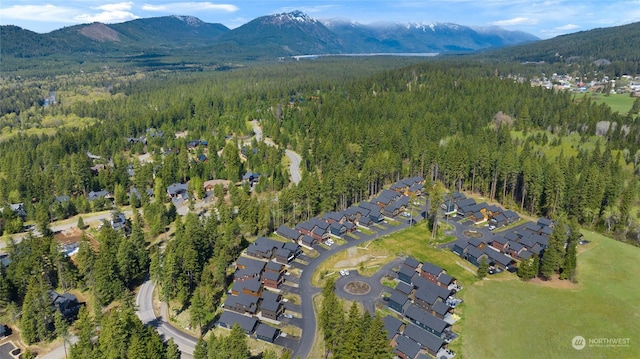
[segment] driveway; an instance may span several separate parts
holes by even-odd
[[[381,284],[381,279],[388,274],[395,275],[391,268],[398,266],[403,262],[404,258],[397,258],[382,267],[375,273],[371,277],[361,276],[357,270],[350,271],[350,275],[343,276],[336,281],[336,287],[335,291],[338,296],[347,300],[361,302],[368,311],[373,315],[375,312],[375,302],[388,288]],[[359,295],[350,293],[345,289],[347,284],[356,281],[366,283],[370,289],[368,293]]]
[[[1,345],[0,346],[0,359],[14,359],[14,358],[10,353],[11,351],[15,349],[15,347],[12,342],[8,342]]]
[[[384,229],[376,229],[376,233],[369,235],[362,233],[358,233],[359,239],[349,241],[345,244],[340,246],[335,245],[326,250],[319,250],[319,255],[307,265],[300,278],[300,289],[302,317],[304,318],[303,327],[303,334],[298,346],[294,351],[292,357],[296,357],[307,358],[311,350],[316,332],[316,318],[312,302],[313,297],[322,290],[311,285],[311,277],[321,263],[335,253],[342,250],[360,245],[365,242],[402,230],[409,226],[406,222],[402,221],[396,226],[387,225]],[[367,305],[371,308],[376,304],[373,301]],[[376,282],[380,282],[381,275]],[[316,246],[315,249],[320,249],[320,246]]]

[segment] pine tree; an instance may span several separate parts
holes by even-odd
[[[540,270],[543,277],[547,280],[551,279],[554,273],[558,272],[563,264],[564,250],[564,246],[566,242],[566,231],[565,222],[561,217],[557,222],[550,236],[548,245],[543,254]]]
[[[230,334],[226,337],[226,346],[229,351],[229,359],[245,359],[250,356],[246,333],[244,331],[239,324],[235,323],[232,326]]]
[[[69,337],[68,327],[68,323],[59,311],[54,312],[54,324],[55,332],[56,336],[63,339],[63,345],[65,353],[65,358],[67,355],[67,341]]]
[[[79,311],[78,318],[75,324],[77,331],[78,340],[71,348],[70,353],[70,357],[76,359],[81,359],[94,357],[92,355],[94,347],[92,340],[94,333],[94,325],[92,320],[86,307],[82,306]]]
[[[53,324],[54,316],[53,310],[51,304],[51,298],[48,289],[42,281],[42,278],[30,278],[22,308],[22,315],[20,323],[23,339],[29,344],[49,339],[51,334],[48,328],[50,324]]]
[[[640,97],[637,97],[634,101],[632,106],[629,112],[631,114],[640,114]]]
[[[325,341],[325,349],[327,353],[334,352],[340,345],[342,338],[341,330],[344,323],[344,316],[340,301],[337,297],[334,291],[335,283],[333,279],[329,279],[326,284],[323,290],[323,298],[319,320],[320,326],[323,332]]]
[[[85,228],[85,224],[83,219],[82,216],[78,216],[77,227],[77,228],[82,229],[84,229]]]
[[[177,344],[174,341],[171,337],[167,343],[167,359],[180,359],[181,355],[181,353],[179,349]]]
[[[488,273],[489,267],[486,257],[482,256],[484,257],[481,257],[477,271],[477,276],[480,280],[486,277]]]
[[[373,359],[389,359],[395,357],[387,337],[387,336],[383,320],[377,315],[369,322],[370,324],[364,328],[366,328],[364,335],[362,346],[362,358]]]
[[[569,239],[567,243],[567,248],[564,260],[563,270],[560,276],[561,279],[569,279],[572,283],[575,278],[575,274],[577,266],[577,245],[580,239],[580,229],[578,224],[576,220],[572,219],[569,224],[569,228],[570,232]]]
[[[360,310],[356,302],[354,301],[351,306],[345,323],[342,329],[344,336],[343,341],[338,349],[337,347],[334,357],[337,359],[344,358],[356,359],[361,358],[360,356],[362,352],[361,343],[362,345],[363,334],[360,326],[360,322],[362,317]]]
[[[519,265],[517,274],[523,281],[527,281],[535,277],[537,269],[534,267],[536,266],[535,261],[533,257],[530,257],[532,258],[522,260]]]
[[[204,323],[206,317],[208,313],[205,306],[206,302],[205,296],[201,287],[197,287],[191,299],[190,314],[190,318],[191,324],[201,328]]]

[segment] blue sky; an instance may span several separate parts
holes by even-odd
[[[470,26],[485,26],[496,25],[509,30],[522,30],[543,38],[600,27],[608,27],[640,21],[640,0],[433,0],[382,0],[364,1],[358,0],[306,1],[248,0],[192,1],[158,0],[112,1],[96,0],[1,0],[0,5],[0,25],[15,25],[40,33],[45,33],[66,26],[91,22],[116,23],[141,18],[171,15],[191,15],[212,23],[221,23],[233,29],[259,16],[291,11],[300,10],[317,19],[327,19],[342,18],[366,24],[382,21],[430,23],[437,22],[448,22]]]

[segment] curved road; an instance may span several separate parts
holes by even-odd
[[[164,340],[168,340],[169,338],[173,338],[175,343],[177,344],[181,352],[181,358],[188,359],[193,358],[193,354],[196,344],[197,338],[182,332],[170,324],[162,317],[156,317],[153,308],[153,293],[155,286],[148,278],[141,287],[136,297],[137,314],[143,324],[153,326],[162,335]],[[163,302],[161,312],[166,314],[168,310]]]
[[[320,292],[321,289],[311,286],[311,277],[321,263],[336,252],[360,245],[365,242],[393,233],[405,228],[409,227],[408,221],[400,220],[400,224],[396,226],[389,225],[385,230],[375,229],[376,233],[370,235],[366,235],[360,232],[357,233],[359,239],[349,240],[343,246],[333,246],[329,250],[323,251],[304,268],[301,275],[299,287],[301,299],[301,309],[303,321],[302,335],[300,343],[292,356],[293,358],[297,357],[306,358],[308,357],[314,342],[317,328],[317,322],[313,305],[313,297]]]
[[[321,263],[335,253],[363,243],[392,233],[408,227],[408,221],[401,221],[399,225],[394,226],[388,225],[386,229],[375,229],[376,233],[369,235],[358,232],[359,239],[349,240],[343,246],[333,246],[329,250],[319,249],[320,254],[306,265],[303,269],[299,285],[303,323],[301,340],[291,357],[308,358],[315,339],[317,323],[313,305],[313,298],[321,289],[311,286],[311,277]],[[151,281],[147,280],[140,289],[136,298],[137,314],[143,323],[154,326],[166,339],[172,337],[182,352],[182,358],[191,359],[196,343],[196,338],[182,332],[170,324],[162,317],[156,317],[153,311],[153,294],[154,286]],[[386,265],[381,272],[373,277],[379,281],[382,275],[390,268]],[[167,309],[163,308],[163,314]]]
[[[285,149],[285,155],[289,158],[290,162],[289,167],[292,182],[297,185],[301,180],[300,166],[301,160],[301,156],[295,152],[287,149]],[[270,146],[278,147],[270,138],[264,138],[262,130],[257,120],[253,120],[249,123],[251,123],[257,141],[260,142],[264,140],[264,143]]]

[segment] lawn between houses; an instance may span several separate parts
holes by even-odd
[[[412,256],[420,261],[426,261],[442,267],[451,275],[458,279],[458,283],[465,287],[477,282],[476,267],[462,259],[448,249],[440,249],[432,245],[439,241],[431,239],[431,232],[422,221],[417,225],[369,242],[363,243],[356,253],[349,249],[338,252],[323,262],[318,268],[312,277],[312,285],[319,286],[324,285],[325,281],[321,274],[326,273],[337,272],[337,263],[352,258],[356,258],[368,254],[377,258],[363,262],[365,267],[369,267],[361,274],[369,276],[376,272],[380,267],[399,256]],[[459,353],[461,349],[461,341],[457,338],[448,347]],[[316,335],[312,358],[316,355],[315,351],[318,342],[322,340],[322,334],[319,330]],[[463,319],[459,323],[464,322],[464,303],[457,308],[457,313],[462,313]],[[461,327],[457,323],[454,328],[454,332],[460,333]],[[466,288],[459,294],[463,300],[466,295]],[[358,270],[359,266],[354,262],[353,268]]]
[[[458,296],[465,301],[455,310],[462,317],[454,326],[454,331],[461,336],[448,346],[457,353],[457,358],[530,358],[534,357],[557,358],[607,358],[611,357],[630,358],[640,358],[640,293],[637,289],[640,285],[640,278],[636,277],[640,269],[640,249],[595,233],[583,230],[586,239],[592,241],[588,245],[579,247],[577,284],[571,285],[557,279],[548,283],[524,283],[513,274],[505,273],[481,281],[475,276],[476,267],[463,260],[448,250],[433,248],[430,232],[423,224],[413,227],[373,241],[367,248],[378,255],[387,254],[388,262],[399,255],[410,255],[421,261],[428,261],[442,267],[464,287]],[[587,347],[580,351],[573,349],[571,341],[577,334],[587,339],[606,338],[630,338],[629,347],[607,348]],[[346,253],[339,252],[320,267],[326,270],[338,260],[345,258]]]
[[[637,289],[640,285],[640,249],[605,237],[595,233],[582,230],[586,239],[591,241],[578,256],[578,284],[569,289],[558,287],[557,283],[542,284],[526,283],[516,280],[486,280],[466,287],[460,295],[465,301],[461,335],[462,347],[461,358],[640,358],[640,293]],[[588,340],[598,338],[629,338],[629,345],[625,347],[590,347]],[[581,350],[573,349],[571,342],[574,337],[579,335],[586,339],[587,347]]]

